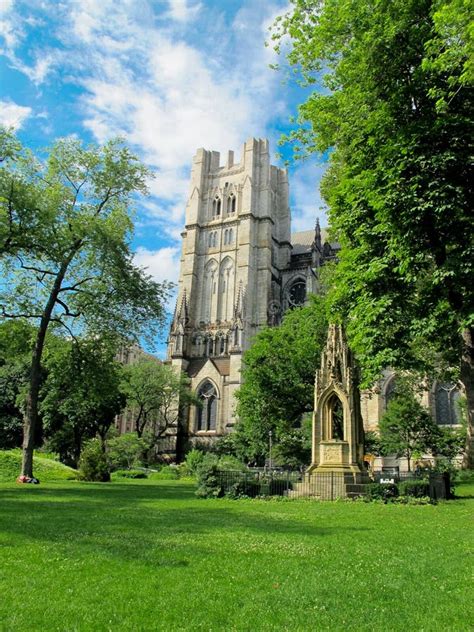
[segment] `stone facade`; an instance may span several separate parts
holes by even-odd
[[[177,302],[168,340],[168,360],[175,369],[185,371],[191,379],[191,386],[201,399],[203,407],[184,411],[178,434],[178,443],[206,443],[231,431],[235,423],[235,392],[241,383],[242,354],[250,345],[252,339],[264,325],[278,325],[284,312],[293,306],[304,304],[309,294],[318,292],[318,270],[327,262],[336,258],[340,246],[329,241],[316,220],[315,229],[292,234],[287,171],[271,164],[268,141],[252,138],[243,145],[240,162],[235,163],[233,151],[229,151],[225,163],[221,165],[219,152],[199,149],[193,159],[189,194],[185,216]],[[372,389],[361,394],[361,412],[365,430],[375,429],[393,390],[395,376],[387,370],[378,384]],[[460,394],[454,385],[436,384],[423,395],[423,400],[438,423],[451,424],[459,421],[455,404]]]
[[[191,385],[202,400],[204,406],[186,411],[181,430],[186,438],[208,441],[231,430],[235,422],[235,392],[241,382],[242,353],[250,346],[252,338],[263,326],[278,324],[284,311],[294,305],[304,304],[308,295],[318,291],[318,267],[335,257],[337,248],[325,240],[317,222],[314,230],[291,234],[291,219],[287,171],[271,164],[268,140],[250,139],[243,145],[240,163],[234,163],[234,153],[229,151],[225,165],[220,165],[220,153],[199,148],[193,160],[183,239],[177,304],[169,336],[168,359],[176,370],[184,370],[191,379]]]

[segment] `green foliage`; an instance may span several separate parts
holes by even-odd
[[[20,447],[22,439],[23,406],[25,390],[28,380],[29,367],[34,329],[21,319],[0,323],[0,449]]]
[[[413,480],[399,483],[398,487],[400,496],[407,496],[419,498],[425,497],[429,497],[429,482],[425,480]]]
[[[382,456],[384,453],[384,447],[381,441],[379,433],[372,431],[367,431],[364,435],[364,450],[366,454],[371,454],[375,456]]]
[[[107,458],[112,470],[117,470],[123,468],[130,470],[134,467],[141,466],[143,454],[147,446],[144,440],[139,438],[135,433],[126,433],[107,440]]]
[[[97,439],[91,439],[84,445],[79,462],[79,480],[98,482],[106,482],[110,481],[110,471],[103,445],[101,441]]]
[[[321,191],[329,207],[329,219],[335,239],[341,243],[340,260],[330,295],[333,317],[345,321],[349,342],[361,366],[365,386],[371,386],[384,367],[417,368],[426,373],[450,367],[462,367],[455,372],[465,385],[471,411],[474,407],[474,316],[473,267],[472,164],[468,139],[472,134],[473,36],[471,3],[463,0],[357,0],[292,0],[289,12],[275,23],[273,37],[277,47],[284,40],[290,64],[306,84],[317,87],[299,108],[298,126],[288,139],[296,145],[296,154],[330,151],[330,167],[325,176]]]
[[[179,476],[179,472],[177,467],[169,465],[161,468],[159,471],[151,473],[149,476],[150,479],[155,480],[178,480]]]
[[[124,374],[121,386],[122,391],[126,398],[127,406],[132,409],[135,415],[134,427],[137,435],[145,440],[148,450],[152,450],[159,442],[169,428],[177,425],[181,407],[197,403],[196,397],[189,388],[190,380],[183,372],[178,373],[169,365],[162,364],[159,360],[143,358],[137,362],[124,367]],[[179,400],[180,406],[175,405]]]
[[[124,398],[120,390],[122,367],[115,359],[116,347],[107,338],[101,339],[95,338],[72,341],[63,341],[57,338],[55,347],[47,350],[44,360],[47,375],[41,393],[42,399],[40,405],[45,432],[50,448],[58,452],[63,462],[77,466],[84,440],[100,435],[104,441],[115,417],[124,407]]]
[[[114,471],[112,475],[112,479],[117,478],[141,479],[145,479],[149,476],[147,474],[144,470],[132,469],[127,469],[123,470],[119,469]]]
[[[372,483],[367,486],[366,491],[366,495],[368,499],[373,500],[383,500],[384,502],[388,502],[395,498],[399,496],[399,491],[397,485],[393,483]]]
[[[312,410],[314,394],[314,372],[319,363],[321,350],[326,340],[327,326],[324,299],[320,297],[312,297],[310,305],[292,310],[286,314],[280,326],[265,329],[257,334],[251,347],[244,353],[243,384],[237,392],[237,413],[239,420],[236,430],[235,439],[237,455],[250,460],[262,460],[268,455],[269,445],[269,431],[272,430],[275,445],[287,435],[291,429],[299,426],[302,415]]]
[[[466,450],[466,427],[456,428],[438,426],[437,431],[437,436],[433,448],[433,452],[435,455],[444,457],[449,465],[456,461],[454,460],[464,454]]]
[[[187,453],[186,456],[185,462],[188,470],[191,475],[195,475],[199,466],[202,462],[205,456],[204,452],[198,449],[193,449]]]
[[[135,194],[146,192],[147,170],[119,140],[111,140],[102,147],[84,147],[80,141],[71,137],[56,141],[44,160],[38,160],[3,129],[0,135],[0,151],[5,152],[0,171],[0,301],[2,318],[26,318],[36,326],[24,417],[24,454],[22,473],[31,477],[34,438],[38,417],[38,402],[44,346],[47,332],[54,328],[71,337],[80,332],[92,339],[108,336],[123,339],[143,335],[150,341],[164,321],[164,303],[169,294],[170,284],[156,282],[142,269],[134,266],[131,245],[133,226],[130,205]]]
[[[52,481],[73,480],[77,478],[77,471],[58,462],[52,459],[48,458],[43,454],[36,454],[34,457],[34,464],[36,476],[42,483]],[[10,450],[0,450],[0,483],[12,482],[16,480],[21,464],[21,450],[16,449]]]
[[[201,498],[220,497],[224,496],[224,488],[221,482],[221,478],[219,475],[219,460],[216,455],[208,453],[204,455],[204,457],[199,464],[196,469],[197,486],[196,495]]]
[[[421,454],[434,449],[439,433],[438,427],[427,410],[421,405],[413,392],[407,387],[406,391],[396,394],[389,402],[387,408],[379,423],[380,440],[386,454],[395,454],[399,457],[403,457],[407,459],[409,471],[411,467],[412,457],[416,454]]]

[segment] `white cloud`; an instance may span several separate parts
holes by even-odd
[[[168,13],[169,17],[174,20],[180,22],[187,22],[195,18],[200,11],[202,7],[201,3],[190,5],[187,0],[168,0]]]
[[[0,123],[5,126],[9,127],[11,126],[17,129],[21,128],[24,122],[32,113],[32,108],[19,105],[10,100],[0,100]]]
[[[139,266],[145,268],[150,275],[158,282],[169,281],[177,284],[179,276],[180,256],[181,249],[178,246],[174,247],[164,247],[153,251],[143,247],[138,247],[134,256],[134,263]],[[170,297],[166,306],[167,310],[170,311],[174,310],[177,292],[177,288],[175,288]]]
[[[165,281],[177,282],[179,274],[180,248],[176,247],[164,247],[157,250],[152,250],[142,247],[138,247],[134,256],[134,262],[138,265],[147,269],[147,271],[156,281],[161,282]]]

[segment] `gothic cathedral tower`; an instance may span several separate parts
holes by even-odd
[[[270,164],[268,140],[250,139],[243,146],[240,163],[234,164],[234,154],[229,150],[226,165],[221,165],[219,152],[199,149],[193,159],[190,193],[186,209],[177,305],[169,336],[168,359],[176,369],[185,371],[191,379],[191,387],[201,400],[202,406],[185,411],[181,431],[186,437],[193,437],[205,442],[230,430],[234,424],[235,392],[240,383],[242,353],[249,347],[251,339],[263,325],[277,323],[281,312],[281,271],[289,267],[291,258],[289,198],[287,171]]]

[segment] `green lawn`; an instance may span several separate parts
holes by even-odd
[[[471,630],[474,623],[474,597],[472,573],[474,486],[463,486],[464,499],[432,506],[410,506],[306,501],[198,500],[191,485],[180,481],[144,481],[91,484],[69,481],[31,486],[0,483],[0,627],[1,631],[106,630],[120,631],[159,630],[406,630]]]

